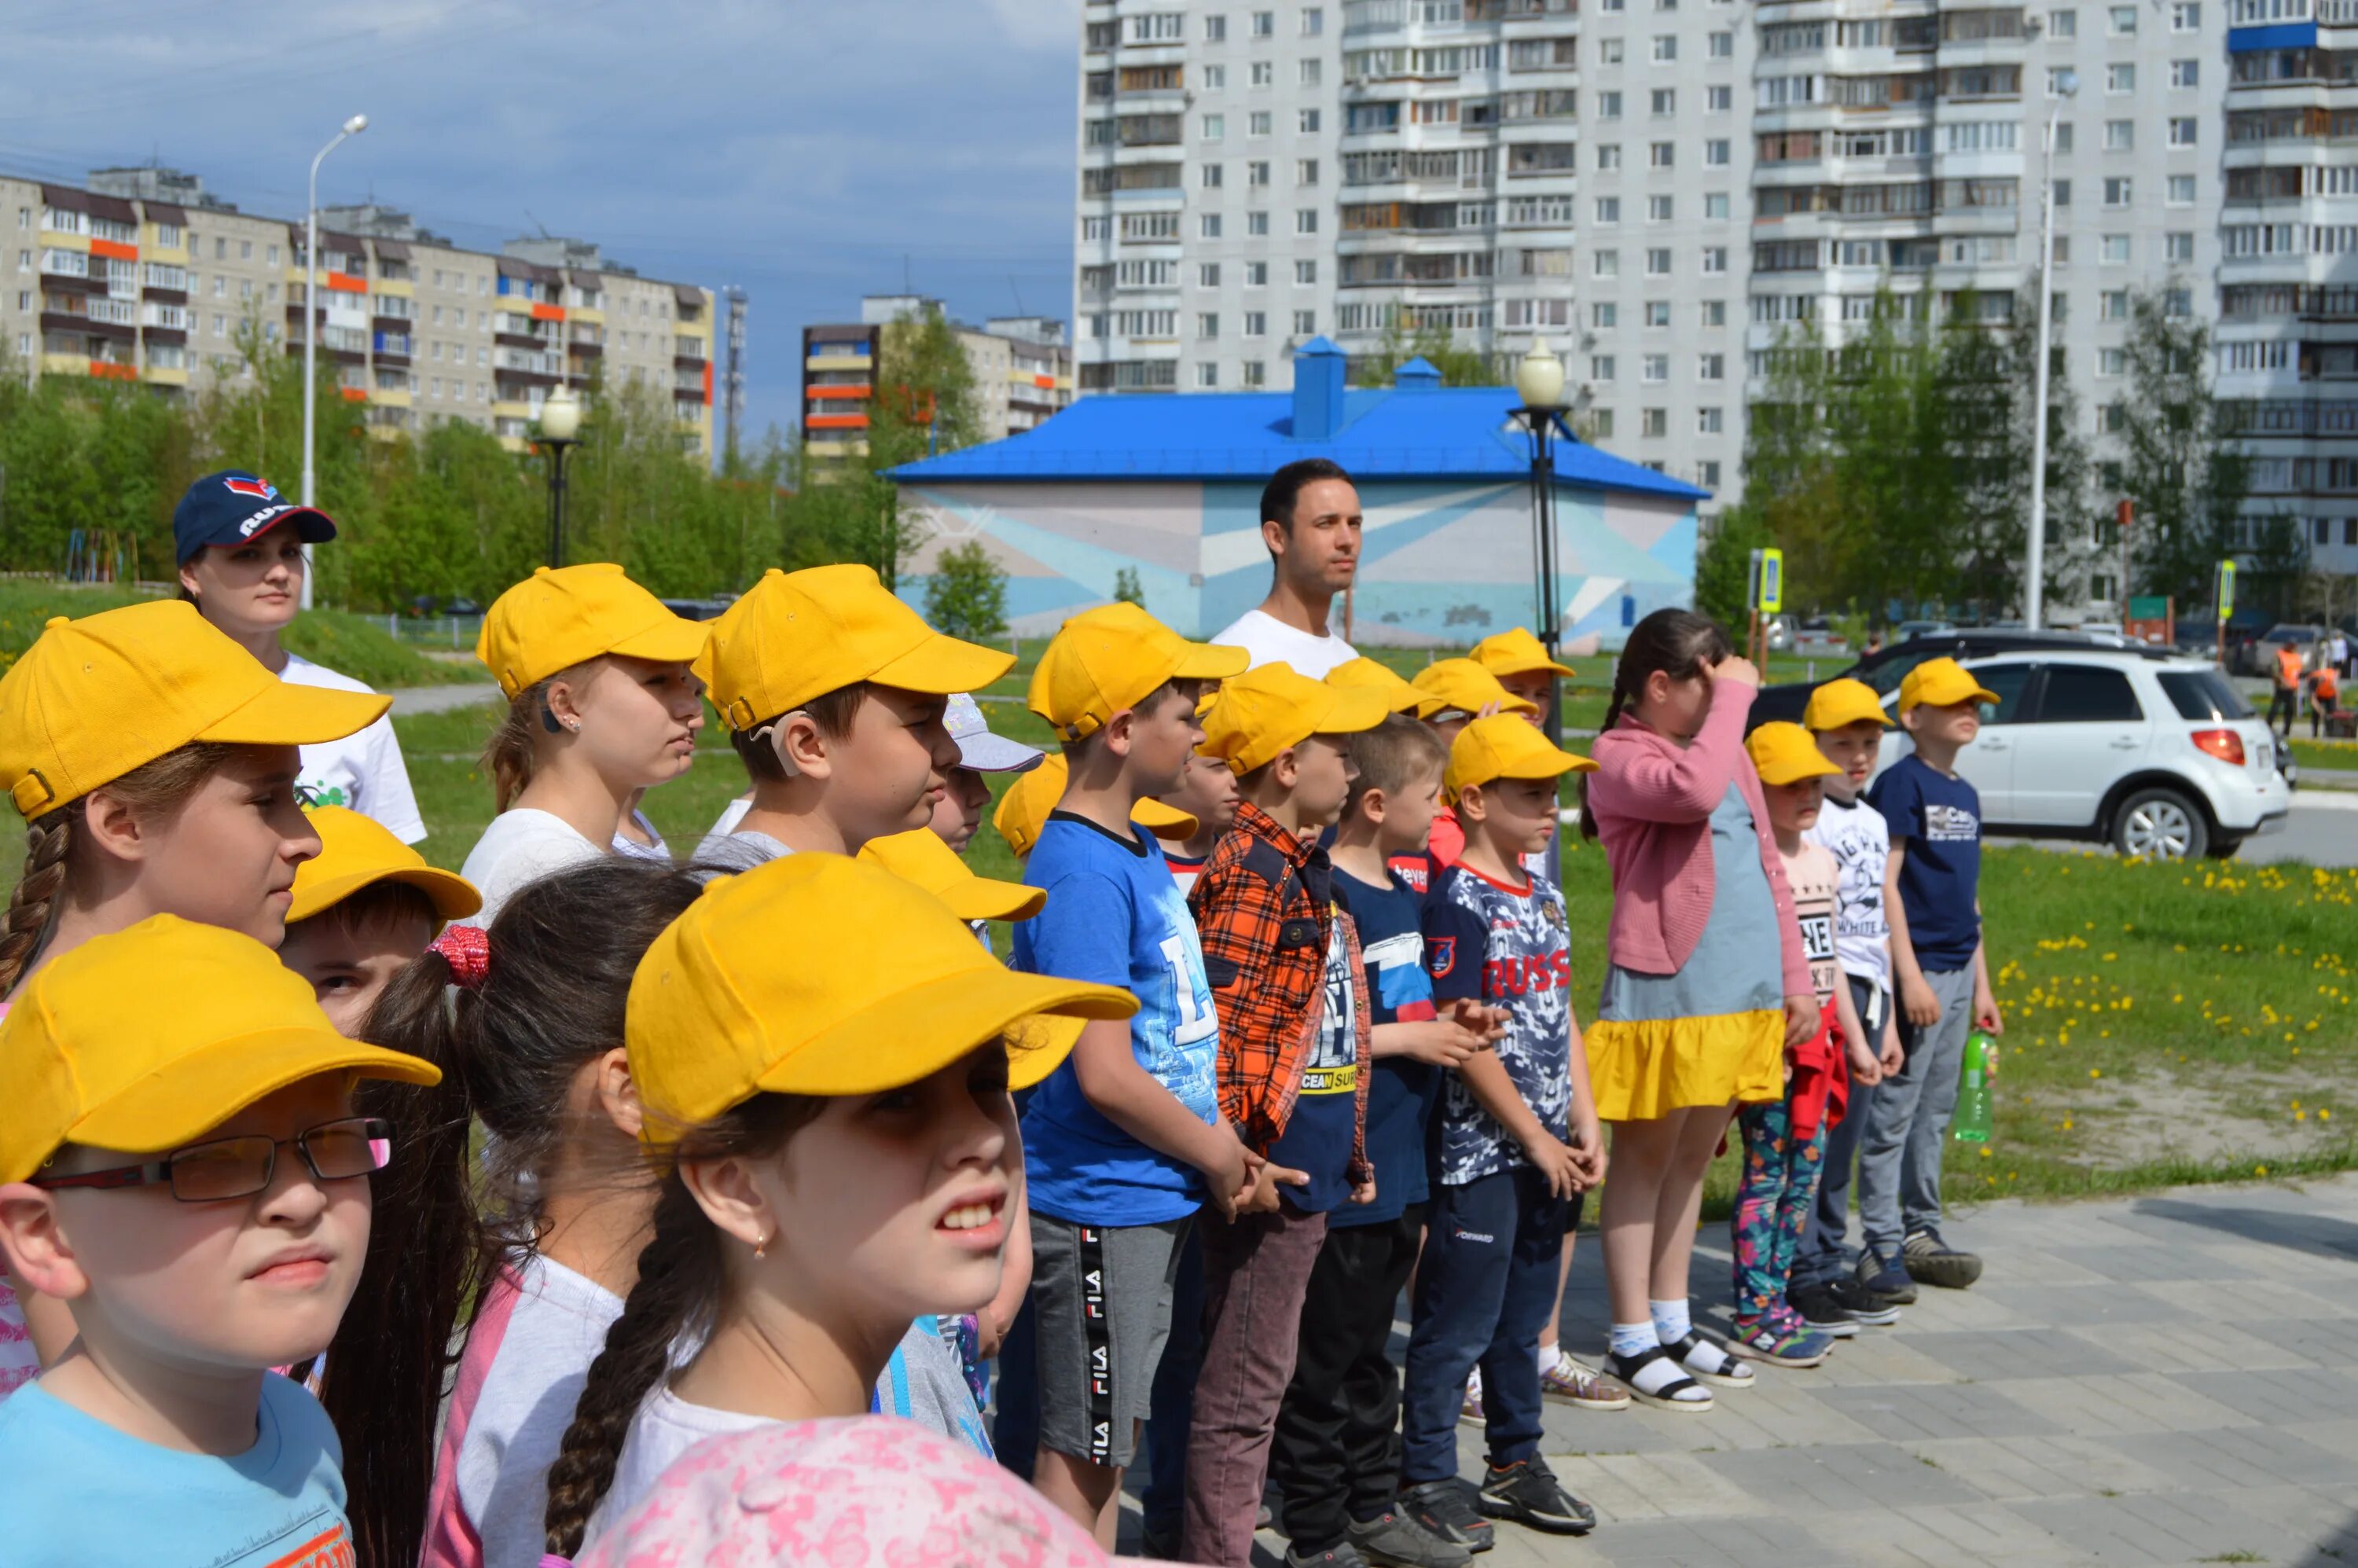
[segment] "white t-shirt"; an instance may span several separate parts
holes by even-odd
[[[614,851],[620,855],[665,865],[672,864],[672,857],[666,842],[643,810],[633,810],[631,820],[651,841],[643,843],[618,829],[613,841]]]
[[[708,844],[712,839],[728,836],[735,830],[751,810],[752,802],[750,797],[740,797],[730,802],[707,835],[705,842]]]
[[[389,713],[355,734],[341,740],[301,746],[297,790],[308,804],[342,806],[374,819],[406,843],[416,843],[427,836]],[[281,677],[286,683],[372,696],[370,687],[289,653]]]
[[[496,816],[466,859],[460,874],[476,887],[484,901],[481,912],[461,924],[489,927],[508,898],[521,888],[556,871],[599,858],[611,849],[597,845],[554,814],[533,808],[513,808]]]
[[[1883,815],[1866,804],[1864,795],[1845,804],[1828,792],[1818,822],[1801,836],[1805,842],[1822,847],[1833,857],[1838,873],[1835,934],[1837,957],[1844,973],[1888,991],[1892,983],[1888,923],[1884,900],[1884,877],[1889,852],[1888,827]]]
[[[1253,609],[1208,640],[1213,644],[1243,648],[1248,651],[1253,667],[1282,661],[1306,678],[1322,680],[1330,670],[1358,656],[1357,650],[1337,635],[1316,636],[1285,624],[1260,609]]]
[[[469,1334],[447,1411],[436,1466],[420,1568],[537,1568],[543,1553],[546,1473],[557,1455],[590,1368],[623,1306],[623,1299],[561,1264],[535,1254],[495,1280]]]

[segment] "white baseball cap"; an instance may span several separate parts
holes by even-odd
[[[948,733],[958,748],[961,766],[979,772],[1023,773],[1040,764],[1045,754],[1041,750],[991,731],[982,708],[971,695],[961,693],[950,695],[944,720]]]

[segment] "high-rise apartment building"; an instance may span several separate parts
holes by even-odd
[[[813,324],[803,330],[804,407],[801,434],[806,453],[819,459],[841,459],[865,453],[876,375],[886,334],[896,322],[943,311],[942,301],[916,294],[863,296],[860,321]],[[1062,320],[1044,317],[989,318],[980,328],[949,321],[973,377],[979,440],[990,441],[1032,428],[1071,402],[1074,393],[1072,352]]]
[[[1579,425],[1614,451],[1736,499],[1747,412],[1779,332],[1805,320],[1839,343],[1887,287],[1918,308],[2008,320],[2037,271],[2040,181],[2055,179],[2054,339],[2099,460],[2122,397],[2132,293],[2162,288],[2171,308],[2216,325],[2218,377],[2262,460],[2252,512],[2295,512],[2326,570],[2358,571],[2358,406],[2317,384],[2358,372],[2358,153],[2341,97],[2358,78],[2358,0],[2120,0],[2033,5],[1901,0],[1087,0],[1083,16],[1075,336],[1083,392],[1288,385],[1292,350],[1323,331],[1357,356],[1429,322],[1509,362],[1541,338],[1565,357]],[[2099,566],[2084,596],[2108,600],[2118,584]]]
[[[483,426],[520,450],[549,391],[644,381],[669,400],[683,446],[704,455],[711,450],[713,294],[700,287],[652,280],[602,258],[593,243],[562,239],[514,240],[498,254],[466,250],[380,205],[323,208],[319,214],[319,299],[306,323],[305,222],[247,213],[207,192],[199,178],[168,168],[94,170],[87,189],[0,177],[0,339],[26,374],[114,377],[179,396],[243,373],[246,350],[299,355],[308,329],[347,401],[366,406],[370,427],[390,434],[454,418]]]

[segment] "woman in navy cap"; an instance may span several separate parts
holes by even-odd
[[[289,683],[357,693],[372,690],[363,684],[298,656],[280,645],[280,635],[298,611],[307,565],[302,546],[334,539],[337,525],[318,509],[291,503],[260,477],[242,470],[222,470],[196,481],[173,514],[176,554],[183,592],[208,622],[244,647],[261,663]],[[343,741],[302,746],[297,792],[307,804],[341,805],[375,819],[406,844],[427,837],[389,715]]]

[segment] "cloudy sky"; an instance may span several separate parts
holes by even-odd
[[[9,65],[0,90],[0,170],[79,183],[90,168],[154,161],[200,174],[211,189],[249,211],[300,217],[308,160],[347,114],[366,112],[372,125],[323,166],[321,202],[376,199],[473,249],[540,230],[597,240],[610,258],[652,276],[749,291],[748,433],[795,419],[800,328],[807,321],[856,319],[860,295],[914,287],[946,299],[953,315],[1069,314],[1078,0],[398,0],[338,7],[280,0],[0,0]]]

